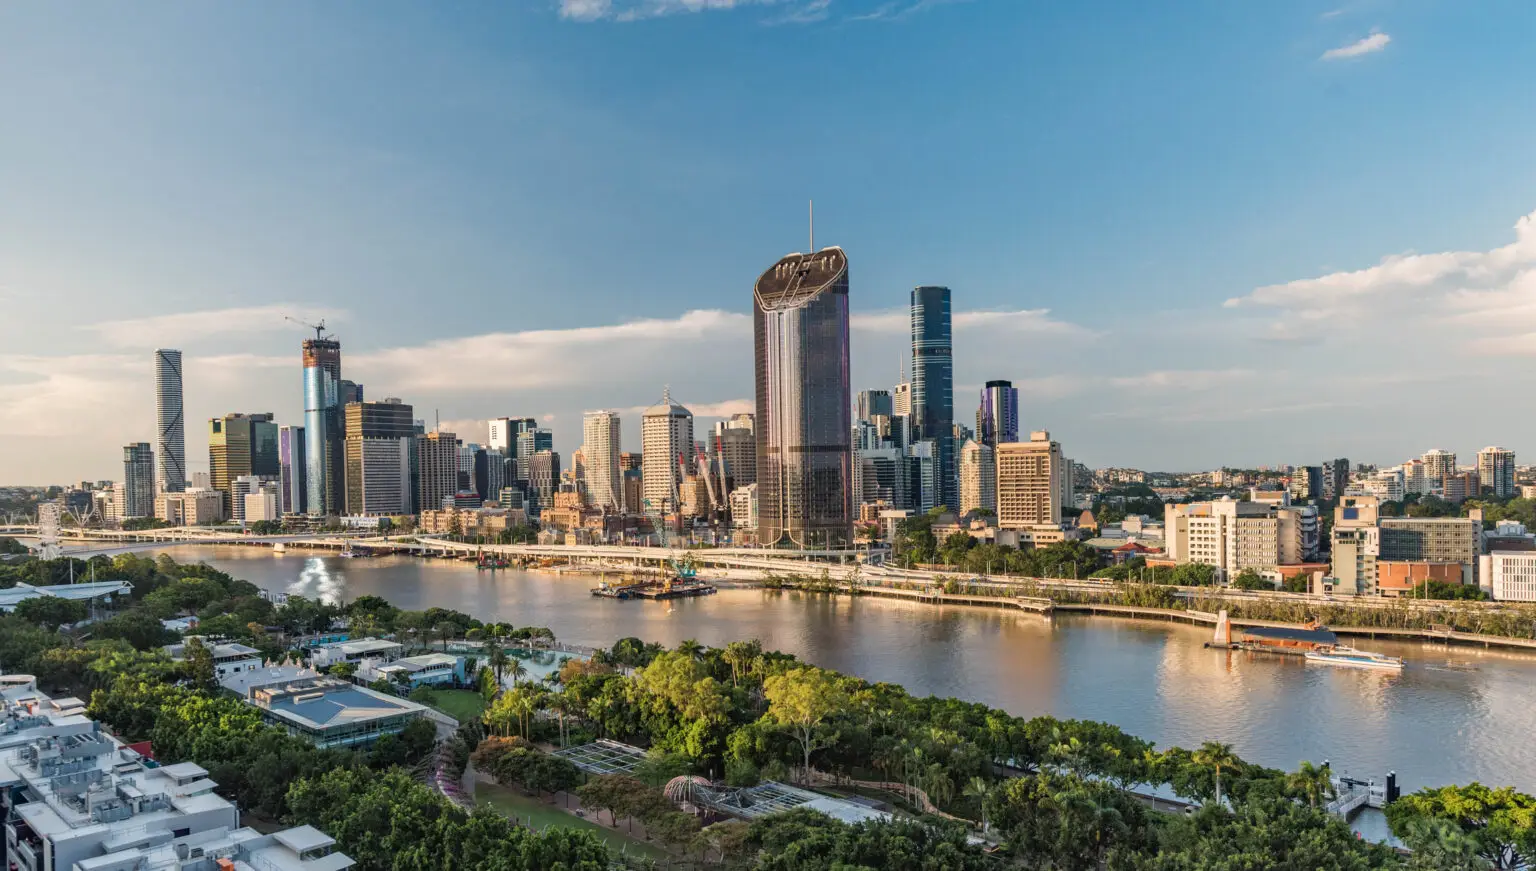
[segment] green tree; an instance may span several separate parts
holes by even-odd
[[[194,686],[205,691],[212,691],[217,684],[217,672],[212,653],[202,640],[194,637],[187,640],[183,648],[184,666],[189,679]]]
[[[768,716],[788,729],[802,751],[804,777],[809,778],[811,771],[811,756],[817,750],[832,746],[837,740],[838,735],[823,728],[825,721],[846,705],[846,698],[834,674],[816,668],[802,667],[768,678],[764,684],[764,693],[769,702]]]
[[[1476,854],[1498,871],[1515,871],[1536,862],[1536,799],[1508,787],[1496,789],[1473,783],[1466,786],[1447,786],[1435,789],[1425,789],[1402,798],[1387,807],[1387,818],[1393,833],[1412,849],[1436,846],[1427,837],[1433,833],[1437,837],[1444,827],[1425,825],[1436,821],[1454,826],[1475,845]],[[1425,839],[1416,845],[1410,838]]]
[[[14,612],[18,618],[42,627],[50,631],[56,630],[63,625],[78,623],[88,615],[88,608],[85,602],[48,595],[43,595],[23,600],[16,605]]]
[[[1241,764],[1241,760],[1233,752],[1230,745],[1216,742],[1207,741],[1193,754],[1193,763],[1208,768],[1213,772],[1215,787],[1215,804],[1222,804],[1222,769],[1230,770]]]
[[[1231,586],[1237,589],[1250,591],[1257,590],[1274,590],[1274,584],[1263,578],[1255,569],[1249,568],[1238,573],[1231,582]]]
[[[1326,766],[1317,766],[1309,761],[1302,761],[1296,771],[1286,775],[1286,786],[1292,793],[1306,798],[1310,807],[1316,808],[1320,801],[1333,797],[1334,791],[1330,771]]]

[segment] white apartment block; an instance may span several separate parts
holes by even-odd
[[[1178,562],[1209,565],[1216,569],[1218,578],[1224,581],[1248,569],[1260,572],[1272,571],[1279,566],[1304,562],[1318,550],[1316,509],[1289,506],[1281,490],[1281,500],[1264,502],[1224,500],[1200,503],[1165,505],[1164,525],[1167,554]]]
[[[1479,451],[1477,457],[1477,466],[1481,485],[1490,490],[1497,497],[1513,496],[1516,490],[1515,479],[1515,455],[1513,451],[1498,447],[1490,446]]]
[[[620,420],[616,411],[594,411],[585,414],[583,420],[584,444],[581,450],[585,460],[584,475],[588,502],[599,509],[639,511],[641,506],[624,506],[619,464],[621,449]]]
[[[675,512],[680,508],[679,485],[685,470],[691,469],[695,448],[692,414],[684,407],[673,402],[668,389],[661,403],[648,409],[642,419],[642,498],[648,505],[630,506],[629,510],[639,512],[660,512],[664,506]]]
[[[994,449],[971,439],[960,449],[958,469],[960,503],[959,508],[961,515],[979,509],[996,510],[996,466]]]
[[[1479,561],[1479,584],[1497,601],[1536,602],[1536,551],[1503,551],[1482,556]]]
[[[344,871],[356,863],[334,850],[335,841],[313,827],[303,826],[265,835],[239,825],[238,808],[214,792],[217,786],[205,770],[191,761],[154,767],[83,714],[83,705],[76,699],[53,700],[38,691],[31,676],[0,676],[0,819],[4,820],[5,867],[17,871],[318,871]]]

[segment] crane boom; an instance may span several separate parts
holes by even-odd
[[[294,317],[285,315],[285,320],[304,326],[315,331],[317,341],[324,338],[323,333],[326,327],[324,318],[317,324],[312,324]]]

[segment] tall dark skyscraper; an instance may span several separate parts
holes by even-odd
[[[893,406],[891,394],[886,390],[864,390],[857,393],[856,414],[858,420],[870,420],[879,414],[888,417],[893,414]]]
[[[278,435],[280,509],[283,514],[304,513],[307,502],[306,493],[307,476],[304,431],[303,426],[280,426]]]
[[[344,423],[340,397],[341,352],[339,341],[320,337],[317,330],[317,338],[303,341],[306,471],[306,511],[312,515],[340,515],[344,502]]]
[[[952,359],[951,292],[948,287],[922,286],[913,289],[911,296],[912,375],[911,393],[913,437],[915,441],[933,441],[935,445],[934,457],[935,491],[939,503],[954,509],[959,505],[953,433],[953,380]]]
[[[757,475],[759,498],[758,540],[767,545],[844,546],[852,542],[852,506],[851,397],[849,375],[848,260],[841,248],[832,247],[810,254],[789,254],[764,272],[754,287]]]
[[[155,497],[153,452],[149,443],[140,442],[124,446],[124,500],[122,517],[127,518],[147,517],[153,515]]]
[[[1019,442],[1018,390],[1007,380],[988,381],[982,391],[977,417],[976,439],[982,444],[993,447],[1000,443]]]

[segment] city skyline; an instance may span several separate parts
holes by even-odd
[[[467,421],[534,413],[566,456],[579,444],[581,412],[600,407],[624,411],[626,442],[638,445],[638,409],[665,383],[705,426],[751,406],[746,287],[766,259],[803,247],[803,199],[817,196],[823,230],[860,263],[861,291],[851,301],[851,389],[891,389],[907,350],[905,294],[926,282],[953,288],[955,420],[968,423],[981,385],[1006,378],[1020,388],[1021,431],[1049,427],[1083,463],[1173,470],[1352,457],[1389,464],[1437,443],[1466,456],[1491,443],[1525,454],[1536,415],[1506,398],[1525,386],[1536,321],[1528,280],[1536,257],[1536,177],[1519,147],[1533,122],[1515,112],[1520,85],[1491,71],[1518,61],[1529,5],[1494,3],[1472,10],[1376,4],[1367,9],[1251,9],[1220,20],[1183,9],[1046,10],[986,0],[939,4],[875,22],[873,3],[838,0],[821,20],[765,26],[796,3],[623,20],[625,3],[590,21],[547,8],[462,12],[386,7],[362,19],[344,10],[182,10],[156,5],[79,20],[45,7],[7,6],[0,32],[27,37],[0,54],[0,110],[38,135],[0,142],[0,300],[10,315],[0,327],[1,482],[33,485],[114,474],[116,445],[156,440],[151,350],[184,349],[185,418],[195,423],[240,408],[271,408],[282,425],[302,424],[291,350],[303,331],[283,318],[326,319],[346,346],[348,373],[478,441]],[[772,120],[814,95],[840,105],[853,138],[789,140]],[[782,61],[834,43],[841,49],[814,77]],[[1422,416],[1424,395],[1452,393],[1476,414]],[[77,57],[80,81],[56,82],[46,57]],[[1181,52],[1188,62],[1137,80],[1154,53]],[[293,64],[274,70],[270,45],[297,31]],[[249,104],[209,110],[209,93],[247,94]],[[193,439],[186,473],[201,469],[203,450]],[[636,57],[668,56],[635,76]],[[1435,355],[1396,352],[1429,343]]]

